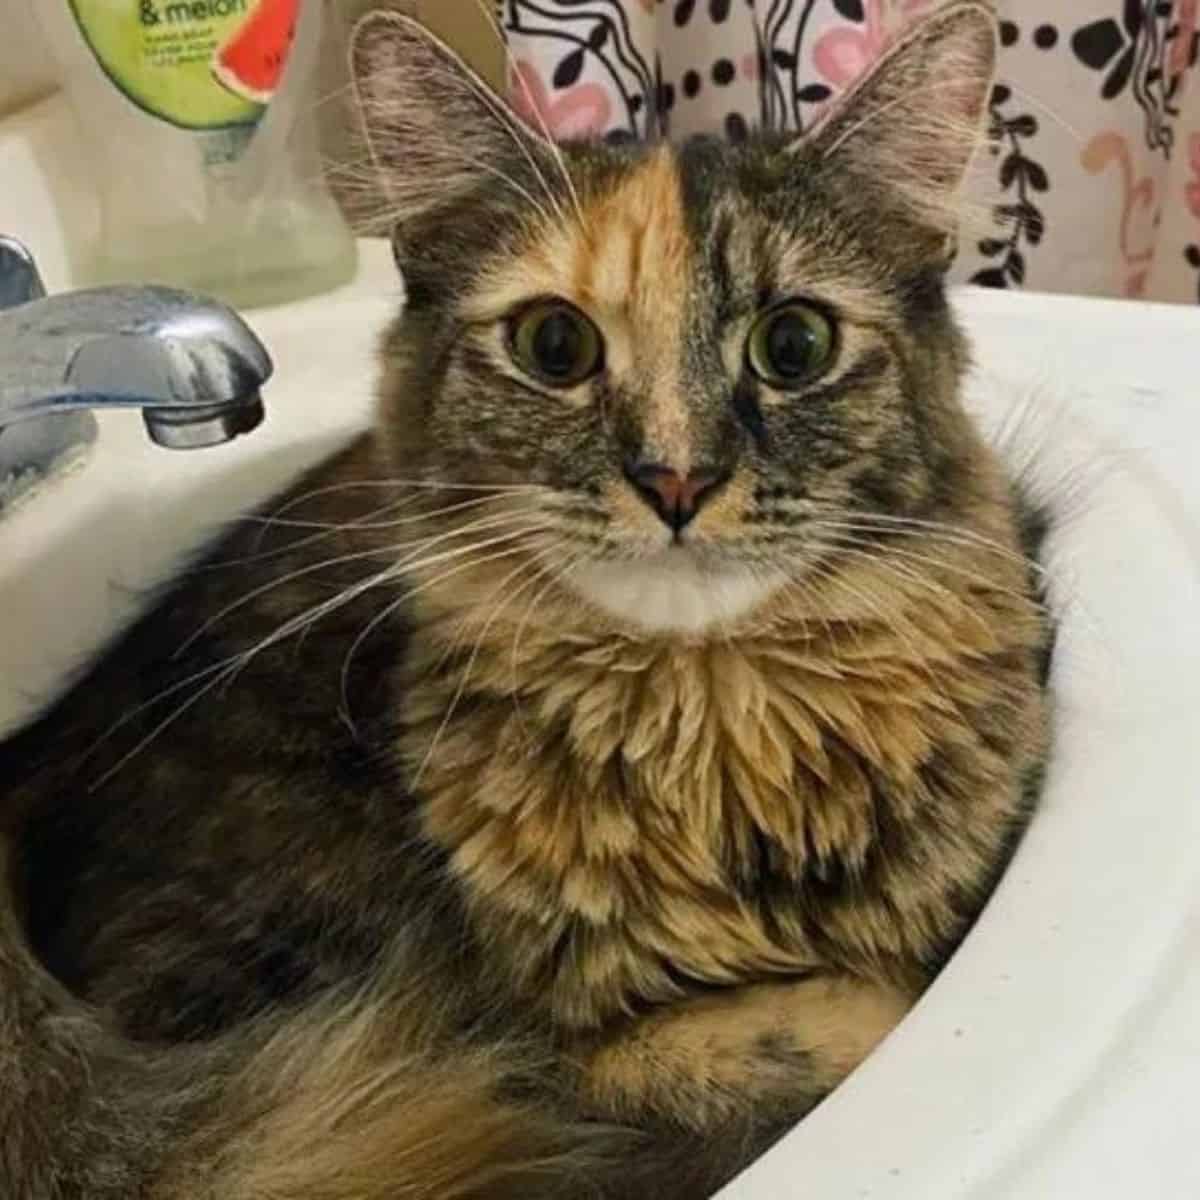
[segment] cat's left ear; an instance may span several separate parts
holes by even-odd
[[[961,186],[980,139],[996,63],[996,21],[990,5],[979,0],[951,0],[917,23],[888,50],[856,88],[840,100],[798,147],[859,179],[875,200],[884,199],[892,210],[899,206],[918,229],[942,239],[951,238],[957,229]]]
[[[362,17],[352,33],[350,55],[351,73],[372,167],[373,184],[385,194],[388,224],[406,226],[450,204],[483,184],[531,200],[557,179],[554,151],[464,61],[415,19],[382,9]]]

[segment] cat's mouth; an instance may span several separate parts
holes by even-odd
[[[685,539],[675,539],[662,548],[636,558],[596,560],[578,565],[566,578],[573,591],[609,615],[643,631],[694,635],[717,629],[724,630],[753,614],[784,582],[783,575],[752,569],[727,558],[718,558]]]

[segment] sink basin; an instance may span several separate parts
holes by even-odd
[[[1038,814],[979,923],[917,1008],[861,1068],[785,1140],[724,1191],[722,1200],[1008,1200],[1051,1198],[1192,1200],[1200,1194],[1200,843],[1200,477],[1194,468],[1200,437],[1200,310],[964,290],[957,301],[975,339],[979,365],[971,400],[980,420],[1048,501],[1059,523],[1048,550],[1060,636],[1052,677],[1057,729],[1047,784]]]
[[[978,926],[915,1011],[859,1070],[786,1139],[725,1190],[726,1200],[1032,1200],[1043,1197],[1184,1200],[1200,1196],[1200,679],[1200,476],[1193,465],[1200,440],[1200,311],[965,290],[956,300],[976,339],[980,364],[970,398],[980,421],[1041,489],[1059,521],[1049,549],[1061,637],[1053,674],[1058,731],[1044,803]],[[0,523],[0,729],[18,722],[44,702],[68,671],[146,601],[146,589],[228,520],[273,492],[363,428],[369,419],[375,337],[401,297],[386,245],[364,242],[358,279],[335,294],[248,315],[276,362],[265,423],[251,438],[182,457],[148,444],[137,413],[104,413],[91,463]],[[27,119],[23,139],[0,141],[0,174],[13,204],[32,222],[44,212],[49,178],[25,151],[54,122],[47,109]],[[67,265],[58,228],[42,228],[41,261]],[[2,223],[34,242],[34,233],[6,208]],[[49,269],[52,290],[67,281]]]

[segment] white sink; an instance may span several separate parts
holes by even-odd
[[[973,396],[985,427],[1015,429],[1008,452],[1015,463],[1027,461],[1061,522],[1050,549],[1055,603],[1063,621],[1053,674],[1057,727],[1049,778],[1037,817],[978,925],[917,1008],[861,1069],[774,1150],[722,1193],[726,1200],[1075,1200],[1194,1200],[1200,1193],[1200,632],[1200,310],[968,291],[958,297],[983,366]]]
[[[979,925],[915,1011],[862,1068],[788,1138],[725,1191],[729,1200],[991,1200],[998,1197],[1181,1200],[1200,1194],[1200,713],[1200,311],[972,291],[958,297],[984,366],[972,394],[982,422],[995,431],[1029,406],[1007,451],[1015,460],[1029,459],[1061,521],[1052,546],[1056,601],[1063,623],[1055,671],[1058,729],[1048,786],[1037,818]],[[277,375],[266,391],[267,423],[250,437],[217,449],[179,454],[150,445],[135,414],[107,415],[91,462],[0,523],[0,729],[33,710],[75,662],[137,608],[141,590],[222,522],[266,496],[362,427],[369,417],[373,341],[401,295],[385,245],[364,243],[359,279],[345,290],[289,307],[247,314],[277,361]],[[54,289],[66,281],[61,229],[48,199],[67,155],[55,112],[45,109],[0,132],[0,227],[37,245]]]

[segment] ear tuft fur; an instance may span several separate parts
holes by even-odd
[[[944,237],[953,234],[958,224],[959,191],[981,137],[996,61],[996,21],[990,4],[978,0],[952,0],[913,27],[885,53],[869,74],[828,113],[816,130],[803,140],[821,159],[832,161],[894,194],[910,219],[925,231]]]
[[[513,199],[536,205],[545,203],[546,164],[554,162],[552,147],[526,126],[500,97],[452,51],[416,20],[391,11],[376,11],[363,17],[351,33],[350,69],[366,145],[365,185],[383,197],[383,209],[369,221],[376,231],[388,231],[451,203],[484,183],[508,189]]]

